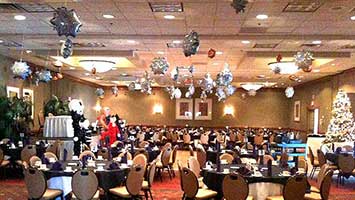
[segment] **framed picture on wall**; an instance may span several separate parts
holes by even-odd
[[[29,89],[23,89],[23,98],[26,100],[30,101],[32,105],[31,111],[32,109],[32,114],[31,118],[34,119],[34,95],[33,90]]]
[[[187,99],[183,98],[181,99],[176,99],[176,119],[179,120],[192,120],[193,116],[192,111],[193,113],[193,100],[191,99]]]
[[[299,122],[300,120],[300,112],[301,102],[298,100],[299,101],[295,101],[294,104],[294,121]]]
[[[200,98],[196,98],[195,101],[195,120],[212,120],[212,99],[208,99],[204,100]]]
[[[16,97],[20,98],[20,89],[17,87],[8,86],[6,87],[7,93],[7,97]]]

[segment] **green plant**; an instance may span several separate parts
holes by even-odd
[[[0,138],[2,138],[10,136],[11,132],[11,129],[14,117],[14,114],[11,108],[11,104],[10,99],[4,96],[1,96],[0,99]]]
[[[52,95],[51,99],[45,104],[44,108],[44,112],[45,116],[48,116],[49,114],[50,113],[56,116],[59,115],[70,115],[69,107],[68,106],[69,102],[68,101],[64,101],[60,100],[57,96],[53,95]]]

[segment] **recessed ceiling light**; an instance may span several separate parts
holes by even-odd
[[[315,69],[312,71],[316,73],[320,72],[320,69]]]
[[[319,40],[315,40],[311,42],[313,43],[311,44],[321,44],[323,42]]]
[[[224,53],[220,51],[218,51],[217,50],[216,55],[222,55]]]
[[[127,40],[127,43],[131,44],[135,44],[137,42],[134,40]]]
[[[15,15],[14,18],[16,20],[21,20],[19,21],[24,20],[27,18],[25,16],[21,15]]]
[[[175,16],[173,15],[165,15],[164,18],[167,19],[172,20],[170,19],[175,19]]]
[[[281,85],[285,85],[285,83],[281,83]]]
[[[260,14],[255,17],[260,20],[264,20],[268,18],[268,15],[264,14]]]
[[[355,21],[355,15],[353,16],[351,16],[350,19],[354,21]]]
[[[28,54],[32,52],[31,50],[26,50],[26,54],[27,52]]]
[[[0,43],[3,43],[5,41],[1,40],[0,39]]]
[[[162,51],[158,51],[157,54],[163,55],[165,53]]]
[[[250,44],[250,41],[248,40],[242,40],[241,43],[246,44]]]
[[[69,67],[70,70],[75,70],[75,67]]]
[[[334,62],[333,64],[332,62],[331,66],[335,66]]]
[[[108,14],[103,14],[103,17],[107,19],[111,19],[115,18],[115,16]]]
[[[180,40],[173,40],[174,45],[175,44],[179,44],[183,42]]]
[[[212,65],[216,65],[215,66],[220,64],[218,63],[214,62],[216,63],[212,63]]]

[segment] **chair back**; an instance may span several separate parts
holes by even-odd
[[[141,141],[138,146],[140,148],[145,148],[148,144],[149,146],[149,142],[147,141]]]
[[[223,194],[225,199],[228,200],[243,200],[247,199],[249,192],[249,188],[247,183],[243,177],[238,173],[232,173],[224,177],[222,188],[223,188]]]
[[[192,146],[190,145],[188,146],[189,150],[190,156],[194,156],[194,151]]]
[[[131,153],[127,151],[128,152],[123,152],[118,155],[117,157],[121,157],[121,158],[125,156],[126,154],[127,160],[132,160],[132,154]]]
[[[162,148],[162,150],[164,150],[168,148],[172,148],[172,144],[169,142],[165,144]]]
[[[159,142],[160,140],[160,132],[155,132],[153,135],[153,141],[155,142]]]
[[[2,149],[0,149],[0,165],[4,159],[4,154]]]
[[[149,187],[151,187],[154,181],[155,174],[156,168],[156,163],[154,160],[150,165],[148,171],[148,183]]]
[[[108,160],[109,158],[109,152],[107,148],[101,148],[97,153],[98,156],[102,156],[104,160],[105,159]]]
[[[332,179],[333,174],[333,170],[328,170],[325,174],[321,184],[320,191],[320,195],[321,193],[322,200],[328,200],[330,190]]]
[[[193,172],[197,178],[198,177],[200,176],[200,165],[197,159],[195,158],[197,157],[194,157],[190,156],[188,160],[188,165],[191,171],[193,171]]]
[[[28,169],[24,169],[24,179],[27,189],[29,197],[29,199],[39,199],[43,196],[45,192],[47,187],[47,183],[43,173],[42,171],[32,168],[26,168]]]
[[[262,145],[263,141],[263,134],[258,134],[254,136],[254,144],[259,146]]]
[[[229,136],[230,143],[231,142],[236,142],[237,138],[237,134],[235,132],[231,132]]]
[[[175,143],[179,140],[179,136],[178,133],[172,133],[172,142]]]
[[[140,165],[145,171],[147,164],[147,159],[145,155],[143,154],[140,154],[136,155],[133,159],[133,164],[136,165]]]
[[[207,155],[203,147],[199,147],[195,149],[197,150],[196,151],[197,159],[199,163],[200,167],[206,166],[205,165],[207,159]]]
[[[184,167],[182,170],[181,177],[182,175],[182,186],[184,193],[187,198],[192,198],[192,199],[196,196],[199,187],[197,178],[193,171],[188,168]]]
[[[56,161],[59,159],[57,157],[54,153],[50,152],[45,152],[44,155],[45,158],[50,159],[52,158],[53,159]]]
[[[137,136],[138,142],[140,142],[144,141],[145,137],[144,133],[142,132],[138,132],[136,138]]]
[[[296,175],[294,176],[293,176],[288,179],[286,184],[283,189],[283,199],[286,200],[297,200],[304,199],[307,187],[307,180],[306,176],[302,175]]]
[[[96,160],[96,157],[93,152],[92,152],[88,150],[84,151],[79,155],[79,160],[80,160],[85,156],[89,156],[90,157],[94,160]]]
[[[317,151],[317,155],[319,163],[320,168],[321,167],[325,164],[326,164],[326,159],[324,154],[319,148]]]
[[[244,142],[245,136],[241,133],[237,133],[237,137],[238,141],[243,142]]]
[[[316,185],[319,190],[321,188],[321,184],[326,173],[329,169],[329,164],[325,164],[320,168],[320,172],[319,170],[317,178],[317,183]]]
[[[267,164],[269,160],[274,161],[274,158],[270,155],[264,155],[263,158],[263,163],[266,164]]]
[[[298,162],[298,168],[303,168],[305,172],[306,175],[308,172],[308,164],[306,160],[304,159],[300,159]]]
[[[59,152],[59,147],[60,143],[57,139],[56,141],[50,144],[49,145],[46,150],[46,152],[50,152],[56,155],[57,156]]]
[[[338,165],[340,169],[343,174],[351,174],[353,171],[355,167],[355,162],[353,156],[349,154],[340,154],[338,158]]]
[[[171,159],[171,163],[175,164],[174,163],[176,162],[177,152],[177,151],[179,147],[178,145],[175,145],[173,149]]]
[[[314,165],[315,158],[312,150],[309,146],[308,148],[309,152],[309,156],[311,164]]]
[[[126,182],[126,188],[128,192],[131,196],[138,196],[141,190],[143,181],[144,179],[144,175],[145,169],[141,166],[137,165],[133,165],[129,173],[128,174]]]
[[[189,133],[184,133],[183,136],[183,140],[184,144],[190,144],[191,140],[191,137]]]
[[[232,164],[232,163],[234,159],[233,155],[232,155],[228,153],[224,153],[220,156],[220,160],[226,160],[228,164]]]
[[[80,170],[75,173],[72,178],[71,184],[72,188],[72,191],[77,198],[77,199],[84,200],[89,200],[93,198],[97,191],[98,185],[98,180],[95,174],[95,173],[90,170],[88,171]]]
[[[168,166],[170,161],[171,152],[172,152],[171,148],[166,148],[168,149],[163,150],[161,158],[161,162],[163,166]]]
[[[208,142],[209,138],[207,133],[203,133],[202,135],[201,133],[200,139],[200,143],[204,145],[208,145]]]
[[[41,161],[41,159],[37,156],[33,156],[30,158],[29,165],[34,168],[37,161]]]
[[[141,148],[143,149],[138,149],[135,153],[133,157],[135,157],[140,154],[144,155],[145,156],[147,161],[149,161],[149,154],[148,153],[145,149]]]
[[[36,155],[36,147],[33,145],[29,145],[25,146],[23,150],[21,152],[21,160],[24,162],[29,163],[30,158],[35,155]]]
[[[283,151],[285,152],[282,152],[280,159],[280,165],[286,165],[288,163],[288,159],[289,157],[287,153],[288,152]]]

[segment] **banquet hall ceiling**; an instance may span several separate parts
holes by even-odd
[[[42,3],[48,8],[55,8],[63,6],[74,9],[78,14],[83,25],[77,37],[73,40],[75,44],[73,57],[80,56],[126,57],[129,61],[129,66],[122,64],[110,72],[93,75],[77,66],[65,65],[62,69],[63,73],[101,85],[112,85],[116,83],[123,85],[143,75],[145,70],[150,70],[149,65],[154,57],[162,56],[167,58],[170,65],[169,73],[176,66],[183,66],[194,65],[196,70],[194,74],[194,79],[200,79],[209,71],[214,78],[217,73],[223,69],[224,63],[228,63],[233,73],[235,84],[242,82],[267,82],[276,83],[280,87],[300,84],[326,76],[335,74],[354,67],[355,39],[355,21],[350,19],[355,13],[355,0],[249,0],[245,12],[237,14],[231,5],[231,0],[174,0],[168,2],[181,3],[184,12],[152,12],[149,2],[167,2],[160,0],[89,0],[61,1],[57,0],[37,1],[17,0],[19,1],[1,1],[0,8],[0,39],[4,42],[0,43],[0,53],[17,59],[21,57],[22,47],[12,47],[17,44],[23,44],[23,49],[32,51],[22,55],[24,60],[41,65],[45,65],[47,60],[59,55],[59,50],[63,37],[58,37],[48,21],[53,17],[53,12],[29,12],[19,9],[11,9],[3,3]],[[311,51],[314,55],[313,71],[308,73],[300,71],[296,75],[300,77],[303,82],[292,82],[287,75],[274,74],[266,64],[275,61],[278,54],[282,55],[284,61],[292,59],[294,54],[301,50]],[[181,41],[192,29],[200,34],[200,48],[197,54],[186,58],[181,48],[168,48],[167,46],[177,40]],[[292,12],[287,9],[291,2],[304,3],[315,8],[309,12]],[[171,80],[168,76],[155,78],[158,85],[168,84]],[[207,53],[210,47],[221,53],[212,59],[207,57]],[[19,21],[14,20],[14,16],[19,14],[24,15],[27,20]],[[266,19],[260,20],[255,17],[261,13],[270,16]],[[103,14],[113,15],[114,19],[104,19]],[[165,19],[164,15],[174,15],[176,19]],[[320,41],[322,43],[314,46],[313,41]]]

